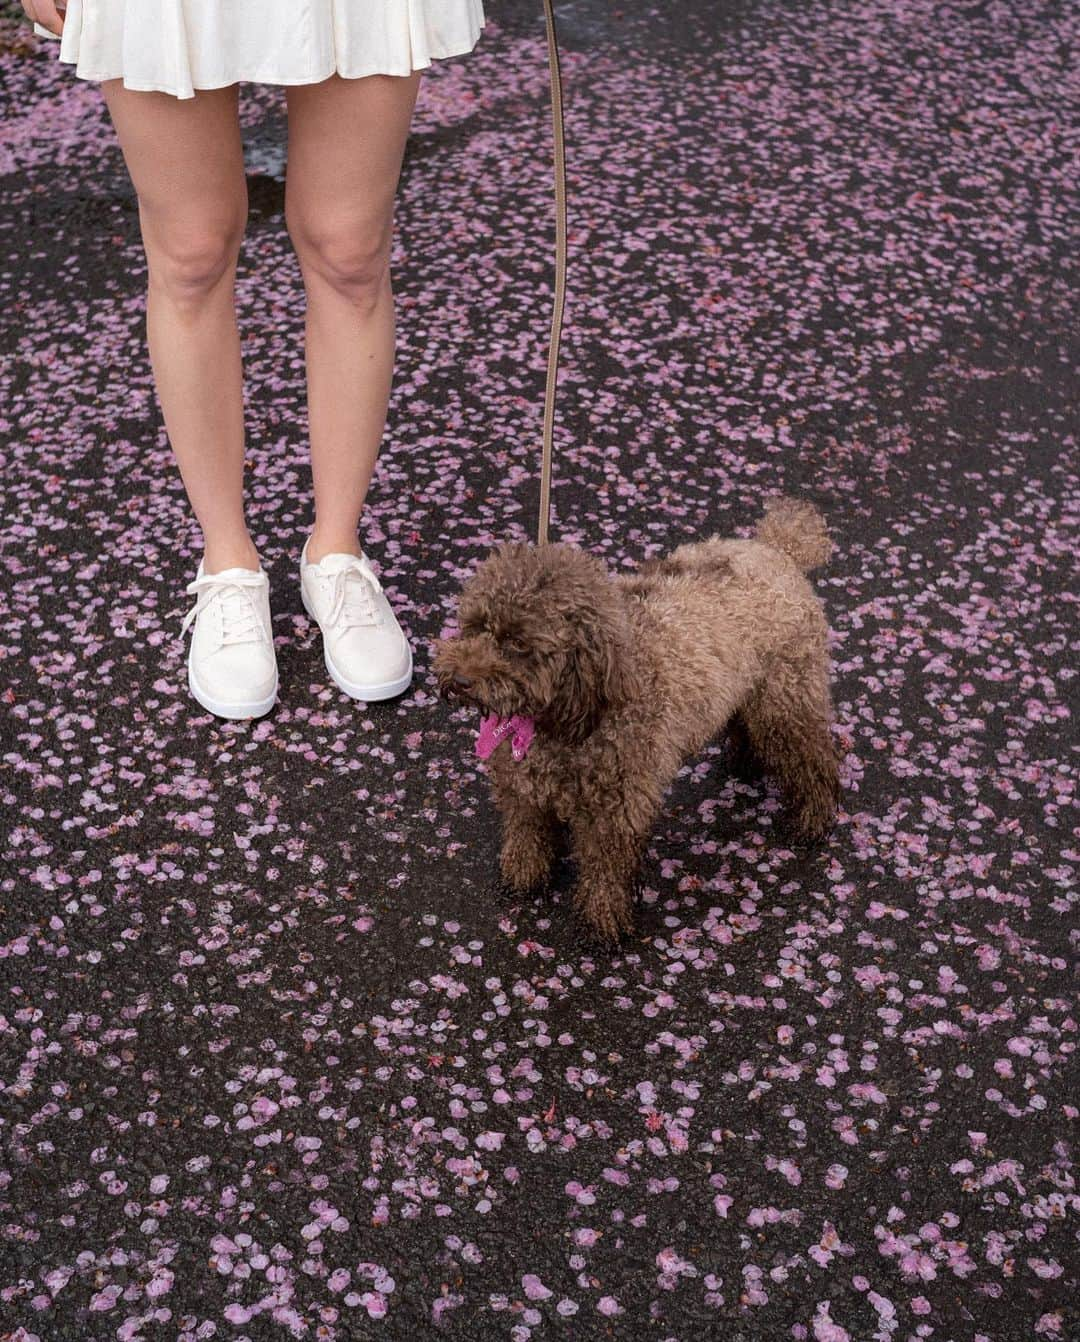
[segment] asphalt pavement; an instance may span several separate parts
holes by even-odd
[[[414,687],[392,704],[357,705],[331,684],[298,591],[297,560],[310,518],[300,274],[283,225],[285,102],[280,88],[245,84],[240,95],[252,210],[237,285],[247,382],[249,518],[271,582],[281,702],[257,724],[212,720],[188,696],[180,625],[200,548],[160,418],[145,343],[145,266],[135,202],[97,85],[75,77],[21,21],[0,18],[0,452],[3,519],[0,656],[0,1336],[20,1342],[408,1338],[1063,1342],[1077,1335],[1075,772],[1077,470],[1076,7],[1048,0],[560,4],[570,183],[570,275],[559,391],[553,533],[622,568],[709,533],[746,534],[771,493],[797,492],[823,507],[838,553],[814,579],[830,619],[844,798],[835,832],[810,852],[787,845],[774,789],[732,779],[719,740],[686,766],[668,795],[642,870],[637,935],[612,952],[585,943],[572,917],[568,863],[543,897],[515,902],[497,884],[497,829],[469,713],[437,699],[428,649],[453,620],[459,585],[497,540],[532,536],[553,274],[550,119],[542,6],[491,1],[480,43],[426,74],[400,183],[394,261],[399,346],[391,408],[362,538],[417,652]]]

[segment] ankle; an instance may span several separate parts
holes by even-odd
[[[308,563],[317,564],[329,554],[350,554],[358,557],[362,555],[362,549],[356,534],[329,533],[321,534],[317,529],[312,531],[307,542],[306,558]]]
[[[247,537],[246,541],[215,543],[206,542],[203,558],[203,570],[205,574],[213,574],[229,568],[245,568],[257,572],[261,566],[259,554],[251,540]]]

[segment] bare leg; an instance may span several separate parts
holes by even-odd
[[[375,75],[351,80],[335,75],[317,84],[287,88],[289,132],[285,214],[288,230],[299,260],[307,293],[306,360],[315,517],[307,558],[316,563],[328,553],[361,553],[356,532],[383,435],[392,382],[396,337],[390,269],[394,201],[421,71],[405,76]]]
[[[245,524],[243,502],[244,427],[241,354],[234,302],[235,267],[247,220],[247,191],[237,110],[237,87],[199,91],[193,99],[180,100],[166,93],[126,90],[120,79],[102,81],[101,87],[138,199],[140,226],[148,265],[147,338],[155,384],[170,443],[189,499],[203,533],[207,573],[234,566],[258,569],[259,560]]]

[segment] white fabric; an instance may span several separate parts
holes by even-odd
[[[347,78],[379,73],[402,76],[440,59],[472,50],[486,22],[482,0],[69,0],[62,38],[35,23],[34,33],[59,42],[58,60],[75,65],[75,75],[91,80],[122,78],[126,88],[164,91],[180,98],[193,98],[195,89],[223,87],[239,81],[279,84],[317,83],[336,72]]]

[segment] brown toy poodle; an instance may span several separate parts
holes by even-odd
[[[574,905],[598,936],[613,940],[632,928],[632,886],[642,852],[664,795],[682,763],[726,728],[735,766],[742,775],[762,768],[782,785],[796,835],[820,839],[833,825],[839,793],[838,756],[832,740],[826,619],[805,573],[827,561],[832,547],[822,517],[810,503],[781,497],[770,502],[751,540],[714,538],[687,544],[631,573],[610,576],[599,559],[571,545],[506,543],[484,560],[459,598],[459,634],[435,643],[434,665],[441,694],[469,700],[484,712],[476,752],[486,760],[496,804],[503,817],[502,877],[522,894],[542,884],[552,867],[557,823],[569,824],[577,870]]]

